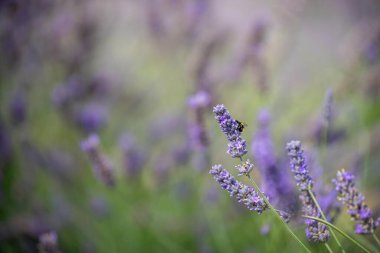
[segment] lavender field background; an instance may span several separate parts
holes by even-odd
[[[227,142],[214,117],[213,106],[223,103],[235,119],[247,124],[241,134],[248,144],[248,156],[254,165],[253,176],[266,193],[276,189],[280,194],[269,198],[272,203],[293,215],[289,225],[313,252],[326,252],[324,246],[307,242],[295,181],[293,178],[285,146],[291,139],[302,141],[318,201],[327,201],[336,225],[375,252],[380,251],[371,236],[354,234],[355,223],[335,198],[333,179],[340,168],[355,174],[357,188],[363,193],[375,219],[380,214],[380,2],[368,0],[361,1],[347,0],[321,1],[292,0],[278,1],[155,0],[133,1],[92,1],[0,0],[0,252],[253,252],[302,252],[302,250],[270,212],[265,212],[260,215],[245,208],[222,189],[209,173],[212,165],[220,163],[234,175],[237,161],[226,154]],[[339,236],[346,252],[362,252],[351,242]],[[281,173],[276,179],[264,168],[269,159]],[[49,251],[43,247],[44,235],[52,231],[50,240],[58,244]],[[338,246],[331,242],[332,251],[339,252]]]

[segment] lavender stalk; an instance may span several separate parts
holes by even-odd
[[[341,202],[346,205],[347,209],[347,213],[351,216],[351,219],[356,221],[355,233],[360,234],[374,234],[375,229],[380,225],[380,217],[375,221],[372,216],[372,212],[369,208],[364,202],[365,198],[357,189],[355,186],[353,173],[352,174],[343,169],[337,172],[337,177],[332,181],[336,186],[336,190],[338,193],[337,199]]]
[[[303,211],[305,215],[320,218],[322,217],[310,193],[312,188],[313,182],[308,170],[303,152],[300,141],[291,141],[286,146],[288,153],[292,161],[290,162],[298,188],[301,193],[299,197],[302,203]],[[324,224],[316,222],[315,220],[306,219],[305,222],[307,224],[306,233],[308,240],[317,243],[322,243],[327,242],[330,236],[329,232]]]
[[[80,144],[82,150],[87,153],[91,161],[94,172],[97,178],[104,183],[107,187],[112,187],[115,185],[114,170],[112,165],[109,159],[103,154],[101,152],[99,148],[99,137],[95,134],[91,134],[87,139],[83,140]]]
[[[235,196],[239,202],[243,202],[251,210],[257,211],[260,215],[265,209],[269,208],[274,214],[284,225],[288,231],[300,245],[304,248],[306,252],[311,252],[293,232],[284,220],[286,217],[281,217],[282,212],[277,210],[271,205],[266,196],[262,193],[254,180],[249,175],[253,167],[249,160],[243,162],[242,157],[247,153],[246,142],[241,136],[241,128],[239,122],[234,120],[224,105],[216,105],[213,110],[216,115],[215,118],[217,120],[222,131],[226,136],[228,141],[229,141],[227,153],[231,155],[233,158],[238,157],[242,163],[236,167],[239,172],[239,175],[244,175],[248,177],[253,185],[253,188],[248,187],[235,180],[227,171],[223,169],[221,165],[214,165],[210,171],[216,180],[223,188],[230,192],[230,196]]]

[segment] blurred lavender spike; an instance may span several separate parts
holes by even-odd
[[[241,138],[241,133],[239,130],[239,125],[236,120],[234,120],[228,111],[223,104],[219,104],[214,107],[213,111],[216,115],[215,118],[218,122],[221,130],[226,136],[228,141],[229,141],[227,153],[231,155],[233,158],[237,157],[241,157],[247,153],[247,148],[246,141]]]
[[[99,137],[95,134],[90,134],[87,139],[83,140],[80,144],[82,150],[87,153],[91,161],[94,172],[97,178],[104,183],[107,187],[112,187],[115,185],[114,170],[113,166],[110,161],[105,155],[100,152],[99,145]]]
[[[327,128],[330,128],[333,118],[334,113],[333,112],[333,92],[331,88],[329,88],[326,92],[324,101],[323,110],[323,116],[322,114],[323,121]]]
[[[2,179],[2,174],[5,167],[7,163],[11,159],[12,155],[12,145],[9,131],[8,130],[2,120],[0,115],[0,179]]]
[[[9,111],[10,119],[13,125],[17,126],[22,124],[25,120],[27,115],[27,106],[26,101],[25,92],[21,90],[17,90],[13,95],[9,103]]]
[[[294,203],[294,199],[292,197],[292,187],[288,173],[285,173],[285,170],[282,170],[277,162],[275,151],[271,136],[269,127],[270,123],[270,112],[263,108],[258,114],[257,119],[258,123],[258,127],[257,131],[253,137],[252,144],[252,154],[263,178],[263,190],[271,199],[279,204],[283,207],[288,207]]]
[[[131,135],[127,133],[125,133],[120,137],[119,142],[119,144],[122,150],[123,155],[123,159],[124,169],[127,176],[127,177],[134,178],[138,177],[141,173],[142,169],[146,163],[147,159],[146,151],[137,146],[135,138]]]
[[[336,186],[336,190],[338,194],[337,199],[341,202],[346,205],[347,209],[347,213],[351,216],[352,219],[356,221],[355,233],[360,234],[372,234],[375,230],[379,224],[380,216],[375,222],[372,216],[372,212],[364,202],[365,198],[357,189],[354,182],[355,178],[350,172],[347,172],[343,169],[337,172],[337,177],[332,181]]]
[[[321,218],[321,215],[318,210],[316,205],[313,200],[308,190],[309,185],[312,191],[313,183],[312,179],[309,174],[309,173],[305,159],[304,152],[301,146],[301,141],[290,141],[286,146],[290,159],[291,171],[293,172],[298,188],[301,193],[299,197],[302,203],[302,208],[304,214],[309,216]],[[329,239],[330,235],[326,225],[310,219],[305,219],[305,223],[307,224],[306,235],[309,241],[317,243],[325,242]]]
[[[155,39],[160,39],[164,37],[167,33],[167,28],[163,19],[163,14],[164,16],[163,10],[157,0],[146,0],[145,2],[146,20],[146,24],[151,36]]]
[[[39,242],[38,247],[39,253],[58,253],[62,252],[58,249],[58,240],[57,233],[53,231],[42,234],[42,235],[39,236]]]
[[[269,89],[268,84],[268,73],[266,64],[263,55],[264,46],[267,32],[268,28],[268,22],[264,19],[259,19],[254,22],[249,39],[247,53],[250,61],[252,62],[255,73],[257,77],[257,82],[259,89],[262,93],[266,92]]]
[[[57,108],[65,110],[66,106],[72,102],[73,101],[82,97],[85,93],[85,89],[79,77],[73,75],[65,82],[55,87],[51,94],[51,98],[53,103]]]
[[[196,0],[188,2],[187,1],[186,9],[186,13],[188,17],[187,21],[186,34],[189,41],[194,41],[197,37],[206,20],[205,19],[210,16],[210,0]]]
[[[108,113],[106,107],[98,103],[90,103],[81,108],[76,117],[77,124],[81,127],[80,128],[89,133],[98,131],[101,128],[107,123],[107,117]]]
[[[310,152],[305,152],[306,159],[312,169],[310,172],[311,178],[318,178],[319,180],[314,182],[313,188],[316,193],[319,197],[318,201],[322,210],[326,217],[331,224],[339,214],[341,209],[339,202],[336,202],[336,192],[334,191],[324,183],[323,176],[325,174],[324,169],[319,162],[317,152],[308,151]]]
[[[193,111],[193,121],[189,128],[189,135],[191,144],[194,150],[204,151],[208,146],[208,140],[207,133],[205,128],[204,115],[204,110],[210,103],[210,97],[208,93],[204,91],[199,91],[188,99],[188,105]]]

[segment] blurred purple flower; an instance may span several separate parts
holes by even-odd
[[[26,117],[26,106],[27,108],[25,94],[23,91],[19,90],[13,94],[9,103],[9,111],[10,119],[13,125],[17,125],[16,126],[21,124],[25,121]]]
[[[83,96],[85,92],[85,88],[80,79],[76,76],[71,76],[68,80],[68,81],[61,84],[55,87],[51,95],[51,98],[55,106],[59,108],[63,109],[71,102]]]
[[[211,98],[208,92],[204,91],[200,90],[202,91],[199,91],[188,99],[187,101],[187,105],[191,108],[195,109],[198,108],[204,108],[210,105],[211,99]]]
[[[255,159],[255,161],[261,172],[265,175],[268,168],[274,167],[276,163],[275,149],[274,148],[270,134],[269,128],[270,116],[269,112],[266,110],[261,110],[258,115],[258,129],[256,133],[253,138],[252,145],[252,154]]]
[[[331,127],[331,125],[334,113],[333,112],[333,92],[331,88],[329,88],[326,92],[324,101],[323,110],[323,118],[322,116],[325,126],[326,124],[327,128]]]
[[[95,196],[91,198],[90,202],[90,206],[95,215],[100,216],[98,217],[103,217],[107,216],[110,212],[110,208],[108,203],[107,203],[106,199],[103,198],[98,196]]]
[[[375,222],[372,216],[372,212],[364,202],[365,198],[357,189],[355,186],[353,174],[342,169],[343,170],[338,171],[336,179],[333,179],[333,182],[336,186],[336,190],[338,194],[337,199],[346,205],[348,214],[350,215],[352,219],[356,221],[355,233],[360,234],[368,234],[373,233],[379,224],[380,218],[378,218]]]
[[[0,175],[3,170],[5,165],[12,155],[12,146],[10,137],[10,133],[7,130],[4,123],[3,123],[1,119],[0,120]]]
[[[265,235],[264,236],[269,234],[271,229],[271,225],[267,224],[265,224],[261,226],[260,233],[261,235]]]
[[[321,215],[318,210],[308,190],[309,186],[312,191],[313,183],[312,179],[309,174],[309,173],[305,159],[304,152],[301,146],[301,141],[292,141],[286,144],[287,151],[290,158],[291,171],[293,172],[298,188],[301,193],[299,197],[301,201],[304,214],[309,216],[321,218]],[[325,242],[329,239],[330,235],[327,226],[314,220],[305,219],[305,223],[307,224],[306,235],[309,241],[316,242]]]
[[[79,112],[77,116],[77,122],[82,129],[89,133],[98,131],[101,128],[106,124],[107,120],[108,113],[106,107],[100,104],[92,103],[84,106]]]
[[[189,160],[191,154],[191,150],[190,145],[187,141],[177,147],[173,148],[171,153],[175,162],[175,163],[177,166],[186,164]]]
[[[92,164],[93,170],[97,178],[109,187],[113,187],[115,184],[114,171],[113,166],[108,158],[100,152],[99,147],[99,137],[95,134],[90,134],[87,139],[83,140],[80,144],[82,150],[87,153],[90,159]]]
[[[279,204],[283,207],[288,207],[294,203],[294,199],[292,197],[292,187],[288,173],[285,172],[277,162],[275,151],[271,136],[269,127],[270,123],[270,113],[264,109],[258,113],[257,119],[258,123],[258,128],[252,140],[252,154],[263,178],[263,190],[271,199]]]
[[[123,154],[123,159],[124,169],[128,177],[134,178],[138,176],[139,175],[147,160],[147,156],[146,151],[137,146],[136,142],[133,136],[129,134],[125,133],[120,137],[119,144],[122,150]]]
[[[38,247],[39,253],[58,253],[60,252],[58,248],[58,238],[56,232],[52,231],[51,232],[45,233],[39,236],[39,242]]]

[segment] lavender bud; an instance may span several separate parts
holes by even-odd
[[[82,150],[87,153],[91,161],[94,173],[95,173],[96,177],[106,185],[110,187],[114,186],[115,184],[114,171],[113,166],[109,159],[104,155],[100,152],[99,145],[99,137],[95,134],[91,134],[87,139],[83,140],[80,144]]]
[[[355,187],[354,178],[353,174],[349,173],[343,169],[339,171],[338,170],[336,179],[333,179],[333,182],[336,186],[336,190],[338,194],[337,199],[346,205],[348,214],[350,215],[352,219],[356,221],[355,233],[360,234],[368,234],[373,233],[379,224],[380,218],[375,221],[372,217],[372,212],[364,202],[365,198]]]
[[[231,155],[233,158],[237,157],[241,157],[247,153],[247,148],[246,141],[240,137],[241,133],[239,130],[239,125],[237,121],[233,119],[228,111],[224,105],[217,105],[213,108],[213,112],[216,114],[215,118],[218,122],[222,131],[226,136],[229,142],[228,149],[227,153]]]
[[[302,203],[303,213],[308,216],[316,217],[321,218],[321,215],[318,210],[308,190],[310,185],[311,191],[312,189],[313,183],[312,179],[309,174],[309,173],[301,145],[301,141],[292,141],[287,144],[286,149],[291,160],[290,162],[293,174],[297,184],[298,188],[301,193],[299,197]],[[326,242],[330,237],[328,229],[325,225],[314,220],[306,219],[305,222],[307,225],[306,231],[306,235],[309,241],[316,242]]]
[[[239,202],[244,204],[249,210],[258,212],[260,214],[268,208],[267,204],[265,202],[256,191],[252,188],[245,185],[238,181],[226,170],[222,168],[222,165],[213,165],[209,173],[214,176],[214,178],[220,185],[223,189],[229,192],[231,197],[235,197]]]
[[[254,165],[251,163],[249,159],[246,160],[246,161],[234,167],[238,170],[239,173],[238,176],[243,176],[241,175],[249,176],[249,174],[253,169]]]
[[[38,248],[40,253],[58,253],[60,252],[58,248],[57,240],[57,236],[56,232],[52,231],[52,232],[45,233],[39,236],[39,241]]]

